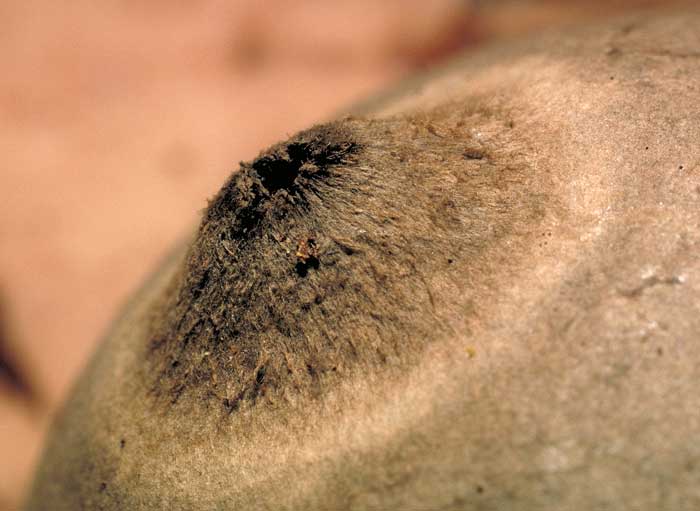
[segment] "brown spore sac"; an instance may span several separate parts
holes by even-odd
[[[494,172],[465,174],[464,148],[474,143],[455,126],[466,114],[448,109],[435,115],[440,132],[457,134],[440,139],[420,130],[421,119],[409,116],[380,120],[348,119],[314,127],[268,149],[236,171],[210,203],[184,263],[151,314],[143,377],[156,403],[170,410],[174,407],[218,407],[224,417],[267,403],[283,402],[291,392],[319,396],[340,376],[417,359],[427,340],[439,338],[448,328],[439,314],[440,295],[426,274],[442,282],[455,280],[441,274],[471,271],[472,266],[484,274],[493,262],[481,256],[495,225],[505,233],[512,220],[495,206],[513,193],[508,186],[489,184],[507,173],[515,177],[507,183],[523,184],[526,168],[503,149],[487,163]],[[460,253],[460,258],[447,265],[435,253]],[[540,218],[527,200],[523,209],[528,218]],[[448,293],[453,298],[469,294]],[[438,154],[442,165],[433,165]]]

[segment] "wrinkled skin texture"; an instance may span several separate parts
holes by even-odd
[[[700,397],[698,393],[700,263],[698,259],[700,180],[700,12],[658,18],[632,17],[612,24],[486,50],[358,109],[349,117],[298,135],[245,164],[212,201],[192,244],[176,252],[132,303],[101,348],[55,426],[26,509],[188,509],[697,509],[700,504]]]

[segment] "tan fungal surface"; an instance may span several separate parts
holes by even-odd
[[[484,50],[339,119],[295,135],[240,166],[210,203],[191,245],[178,252],[132,303],[95,358],[57,424],[36,481],[28,509],[134,509],[697,509],[700,504],[700,396],[696,388],[700,370],[700,262],[697,255],[700,236],[700,13],[659,18],[632,17],[612,24]]]

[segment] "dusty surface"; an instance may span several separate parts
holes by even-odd
[[[424,508],[471,509],[698,509],[700,410],[698,393],[700,261],[698,257],[700,173],[699,12],[658,19],[634,17],[606,26],[483,51],[349,119],[297,136],[246,164],[211,203],[193,245],[173,258],[116,325],[57,424],[29,509],[53,502],[55,509],[193,509]],[[341,155],[319,166],[318,151],[292,149],[300,144],[320,144]]]

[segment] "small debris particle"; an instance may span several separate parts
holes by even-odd
[[[468,160],[481,160],[485,158],[485,156],[483,152],[477,149],[468,149],[463,152],[463,154],[464,158]]]
[[[297,262],[295,268],[298,274],[303,277],[308,273],[309,268],[313,268],[315,269],[319,267],[319,253],[315,238],[309,237],[299,241],[295,255],[297,259]]]
[[[438,133],[434,126],[432,124],[428,124],[427,127],[428,132],[435,136],[439,138],[444,138],[444,136]]]
[[[315,239],[313,238],[309,238],[299,241],[297,248],[296,256],[299,261],[303,263],[306,263],[313,258],[318,258],[318,252]]]

